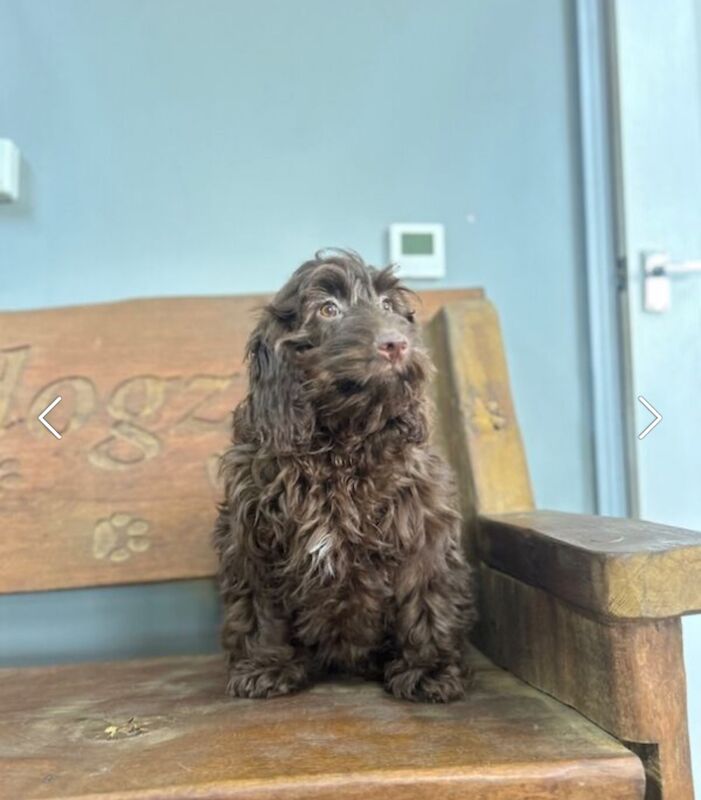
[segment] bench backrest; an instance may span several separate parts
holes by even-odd
[[[245,393],[244,346],[264,296],[240,297],[148,299],[68,308],[0,313],[0,593],[169,580],[210,576],[216,571],[209,538],[221,489],[217,482],[217,460],[230,438],[230,411]],[[501,385],[485,386],[485,391],[502,394],[492,399],[469,398],[473,381],[460,363],[465,359],[488,379],[494,364],[482,365],[474,350],[482,348],[487,360],[504,360],[499,340],[495,357],[489,332],[467,322],[466,312],[490,309],[480,289],[422,292],[419,313],[424,321],[435,317],[427,333],[439,365],[437,384],[440,423],[454,418],[456,391],[477,409],[460,422],[464,432],[439,424],[438,435],[461,473],[468,516],[480,492],[464,447],[473,433],[483,446],[494,432],[505,432],[506,417],[514,418],[504,371]],[[57,396],[62,399],[45,418],[63,437],[58,440],[37,418]],[[456,302],[457,316],[439,308]],[[513,419],[517,451],[521,441]]]

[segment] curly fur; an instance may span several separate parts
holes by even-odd
[[[389,268],[379,270],[366,266],[356,253],[332,250],[302,265],[265,309],[248,342],[249,393],[234,412],[233,443],[221,462],[226,489],[214,534],[224,612],[222,643],[228,658],[228,693],[242,697],[270,697],[298,690],[325,671],[351,672],[380,680],[395,697],[443,703],[463,696],[467,674],[463,654],[473,614],[470,574],[460,546],[459,519],[453,503],[451,477],[445,463],[428,447],[428,410],[425,388],[430,366],[410,304],[411,295]],[[404,357],[391,361],[377,350],[382,339],[402,337],[409,343]]]

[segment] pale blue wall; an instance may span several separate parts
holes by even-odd
[[[350,245],[374,262],[385,260],[384,230],[393,221],[443,222],[447,227],[448,286],[484,285],[501,313],[516,399],[539,505],[568,510],[591,510],[593,501],[579,195],[576,104],[571,4],[563,0],[392,0],[241,2],[230,0],[64,0],[52,3],[0,0],[0,136],[12,137],[24,152],[24,199],[17,207],[0,206],[0,307],[17,308],[147,295],[268,291],[277,287],[294,266],[322,245]],[[217,607],[208,583],[0,599],[0,658],[7,662],[211,647]]]

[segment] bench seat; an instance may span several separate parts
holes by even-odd
[[[0,796],[10,798],[130,798],[271,798],[421,798],[563,798],[588,800],[598,793],[609,800],[643,798],[644,774],[640,760],[614,739],[569,708],[501,670],[475,651],[471,656],[476,669],[475,686],[465,701],[445,706],[414,704],[390,698],[379,684],[357,680],[326,681],[296,695],[264,701],[230,699],[223,694],[224,672],[222,656],[183,656],[145,660],[0,670]]]

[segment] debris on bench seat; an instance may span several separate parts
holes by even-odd
[[[644,776],[640,759],[577,713],[523,683],[475,652],[472,659],[476,672],[474,688],[465,701],[447,705],[414,704],[391,698],[379,684],[358,680],[324,681],[299,694],[264,701],[231,699],[224,695],[225,676],[222,656],[184,656],[146,660],[0,670],[0,748],[1,796],[9,798],[195,798],[384,798],[427,797],[439,790],[441,798],[563,798],[588,800],[599,791],[609,800],[643,798]]]

